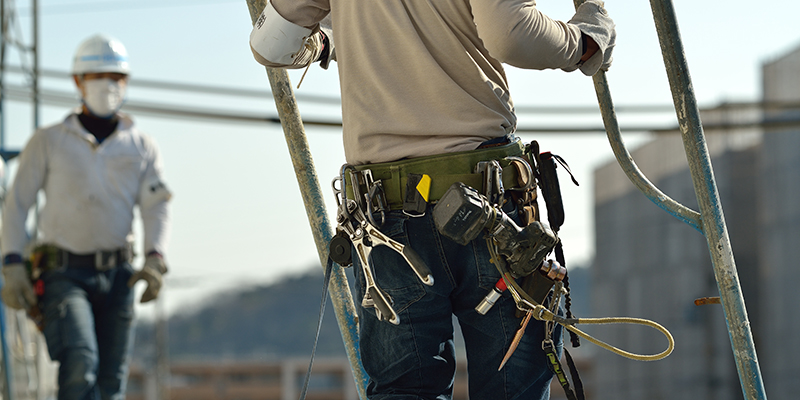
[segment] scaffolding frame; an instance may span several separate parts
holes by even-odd
[[[672,0],[650,0],[651,7],[687,158],[700,211],[691,210],[667,196],[648,180],[635,164],[622,139],[604,70],[600,71],[592,77],[610,145],[622,169],[637,188],[658,206],[703,234],[706,238],[719,291],[740,383],[745,400],[767,399],[740,284],[698,107],[693,89]],[[322,265],[326,265],[328,240],[333,236],[302,123],[286,70],[266,68],[280,118]],[[357,319],[354,310],[354,304],[342,269],[335,264],[330,292],[348,356],[361,400],[366,399],[365,390],[368,378],[358,355]],[[247,0],[253,23],[266,4],[266,0]],[[586,0],[572,0],[576,7]]]
[[[6,112],[4,102],[6,93],[5,76],[7,60],[7,45],[13,45],[23,54],[29,54],[31,58],[31,67],[23,71],[27,73],[30,81],[33,112],[33,123],[34,129],[38,128],[40,115],[39,64],[39,0],[32,0],[31,14],[32,20],[32,44],[26,45],[9,33],[12,21],[16,21],[16,14],[13,1],[0,0],[0,155],[3,163],[18,155],[19,151],[10,151],[6,148],[5,133]],[[13,400],[16,396],[10,351],[7,340],[7,317],[12,314],[16,319],[16,326],[21,340],[26,376],[28,384],[25,390],[35,398],[39,397],[38,385],[34,383],[34,375],[38,381],[38,370],[34,371],[38,365],[29,353],[29,341],[31,336],[27,328],[27,315],[23,312],[13,312],[7,315],[5,305],[0,300],[0,345],[3,361],[2,365],[4,382],[3,389],[3,398]],[[2,194],[1,203],[5,195],[6,179],[4,175],[0,184]]]

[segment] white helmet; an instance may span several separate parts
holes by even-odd
[[[129,74],[129,67],[127,51],[122,43],[116,39],[102,34],[97,34],[87,39],[81,43],[76,52],[73,60],[72,75],[82,75],[88,73],[95,73],[108,72],[125,74]]]

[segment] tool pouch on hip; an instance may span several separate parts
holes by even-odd
[[[525,147],[525,159],[529,161],[534,172],[535,178],[544,198],[548,217],[548,222],[553,231],[557,232],[564,221],[564,212],[560,188],[556,171],[556,160],[550,152],[540,153],[539,144],[535,140]],[[553,278],[541,273],[532,273],[522,278],[520,287],[537,302],[543,303],[555,283]],[[536,194],[536,187],[534,187],[533,192],[520,201],[522,222],[526,224],[540,220]],[[525,314],[518,310],[516,316],[521,317]],[[560,248],[560,240],[556,247]],[[557,260],[563,265],[563,260]]]
[[[520,158],[527,162],[530,168],[521,165],[516,160],[511,163],[517,170],[518,187],[529,187],[524,191],[508,191],[511,198],[518,207],[519,213],[520,226],[524,227],[535,221],[540,221],[537,198],[537,186],[538,186],[536,158],[539,149],[537,141],[533,141],[530,145],[526,145],[523,154]],[[527,176],[529,171],[533,171],[533,176]],[[525,184],[532,182],[529,186]]]

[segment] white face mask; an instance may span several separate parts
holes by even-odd
[[[108,118],[114,115],[120,108],[124,102],[126,85],[121,81],[117,81],[107,78],[83,80],[84,95],[83,102],[92,114],[101,118]]]

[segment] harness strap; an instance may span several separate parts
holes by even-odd
[[[307,394],[314,358],[322,325],[328,294],[329,283],[332,272],[333,263],[332,259],[328,257],[323,280],[323,284],[320,308],[318,322],[313,346],[311,356],[299,399],[304,400]]]
[[[575,386],[575,391],[578,397],[578,400],[585,400],[583,385],[572,357],[565,347],[564,349],[564,353],[571,375],[573,383]]]
[[[564,390],[568,400],[578,400],[575,393],[572,389],[560,363],[559,358],[555,351],[552,341],[544,342],[542,347],[549,362],[549,366],[551,370],[555,375]]]

